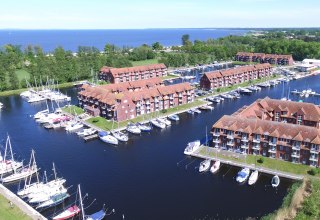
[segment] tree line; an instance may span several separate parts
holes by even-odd
[[[95,47],[79,46],[76,55],[71,51],[59,47],[49,54],[45,53],[41,47],[30,45],[23,49],[17,45],[4,45],[0,50],[0,91],[27,87],[25,81],[17,78],[16,70],[24,69],[30,74],[31,81],[49,78],[61,83],[92,78],[92,72],[98,72],[103,65],[114,67],[128,67],[132,66],[132,61],[139,61],[157,58],[159,62],[164,63],[169,67],[177,67],[209,63],[216,61],[227,60],[233,60],[236,53],[240,51],[279,54],[292,54],[295,60],[302,60],[306,58],[311,58],[320,59],[320,42],[307,40],[303,38],[288,38],[289,35],[302,36],[318,36],[318,32],[306,32],[295,30],[290,32],[276,31],[270,31],[260,36],[251,35],[241,36],[229,36],[216,39],[209,39],[205,41],[196,40],[192,42],[188,34],[182,35],[181,40],[182,46],[173,46],[168,50],[164,50],[164,46],[157,42],[149,46],[145,44],[139,47],[133,48],[124,47],[120,48],[112,44],[106,44],[102,52]]]

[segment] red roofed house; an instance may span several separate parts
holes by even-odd
[[[200,80],[200,87],[208,90],[213,89],[219,88],[220,87],[224,87],[236,84],[255,79],[260,78],[266,77],[271,75],[271,70],[272,68],[270,64],[255,64],[257,65],[243,66],[237,67],[232,69],[218,70],[219,71],[208,72],[203,75]]]
[[[101,114],[100,115],[108,119],[113,119],[117,121],[121,121],[131,119],[141,115],[147,114],[152,112],[159,111],[195,101],[194,100],[194,88],[188,83],[182,83],[173,85],[165,86],[159,78],[155,78],[151,79],[143,80],[132,82],[125,82],[117,84],[112,84],[92,87],[88,85],[82,86],[82,90],[78,94],[78,98],[80,107],[85,108],[86,106],[90,106],[91,111],[95,108],[100,110]]]
[[[292,55],[284,55],[270,54],[258,53],[238,52],[235,57],[236,62],[237,61],[246,62],[253,62],[266,63],[278,65],[293,65],[293,60]]]
[[[100,69],[99,75],[99,79],[102,80],[112,83],[117,83],[133,81],[144,79],[148,79],[153,78],[165,76],[167,75],[167,70],[166,66],[162,63],[160,64],[153,64],[142,66],[131,67],[123,68],[117,68],[109,67],[105,66]]]
[[[247,107],[242,108],[230,116],[225,115],[216,122],[212,127],[213,142],[216,147],[223,147],[229,150],[239,150],[244,153],[255,154],[261,155],[272,158],[289,161],[296,163],[308,164],[312,166],[320,166],[319,154],[320,150],[320,107],[309,103],[304,103],[288,101],[284,101],[267,98],[257,101]]]

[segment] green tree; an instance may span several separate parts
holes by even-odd
[[[156,42],[152,44],[152,49],[156,51],[164,49],[163,48],[163,46],[158,42]]]

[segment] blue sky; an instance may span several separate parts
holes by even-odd
[[[10,0],[8,1],[2,1],[0,9],[0,29],[7,28],[32,29],[113,29],[156,28],[181,28],[228,27],[320,27],[320,0],[306,0],[302,1],[294,0],[189,0],[97,0]]]

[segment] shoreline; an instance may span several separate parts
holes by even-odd
[[[47,218],[46,218],[37,211],[30,206],[15,194],[7,188],[2,184],[0,184],[0,194],[13,203],[18,208],[24,213],[32,219],[37,220],[47,220]]]

